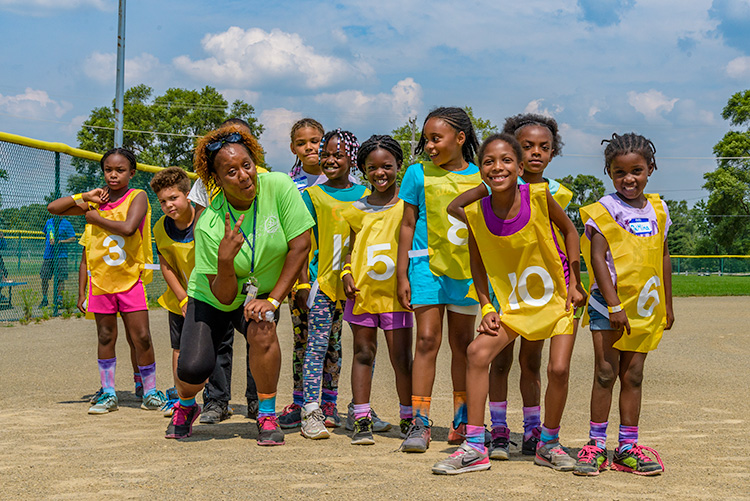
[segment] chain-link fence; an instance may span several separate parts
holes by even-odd
[[[98,154],[69,147],[59,143],[47,143],[0,132],[0,322],[76,314],[78,294],[78,274],[83,248],[77,243],[86,224],[82,216],[59,217],[50,215],[46,208],[49,202],[59,197],[90,190],[103,184]],[[163,215],[158,201],[148,185],[153,174],[161,168],[138,164],[139,171],[130,183],[131,187],[144,189],[148,195],[152,209],[152,225]],[[146,287],[150,305],[156,305],[156,299],[165,291],[166,285],[160,273],[154,272],[153,281]],[[154,260],[158,260],[154,242]]]

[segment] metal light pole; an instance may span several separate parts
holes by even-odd
[[[125,22],[126,0],[119,0],[118,21],[117,58],[116,83],[115,120],[114,147],[122,147],[123,143],[123,127],[124,119],[123,115],[124,101],[124,74],[125,52]]]

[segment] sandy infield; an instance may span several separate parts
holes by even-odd
[[[442,345],[433,400],[433,441],[427,453],[406,455],[395,451],[401,443],[396,430],[376,436],[376,446],[351,446],[343,428],[337,429],[330,440],[308,441],[295,430],[288,431],[284,447],[265,448],[256,446],[257,425],[244,416],[244,338],[236,336],[232,418],[218,425],[196,425],[193,437],[180,441],[163,439],[168,420],[158,412],[142,411],[134,395],[126,341],[119,339],[117,383],[120,411],[101,416],[87,416],[88,398],[99,386],[95,357],[95,327],[93,321],[56,319],[35,325],[0,328],[0,378],[4,390],[0,395],[0,499],[211,499],[328,498],[351,499],[494,497],[552,499],[679,499],[693,498],[750,499],[750,382],[750,335],[750,297],[728,298],[676,298],[675,303],[677,322],[647,360],[641,424],[641,442],[660,451],[667,471],[659,477],[646,478],[610,470],[596,478],[582,478],[536,466],[516,448],[511,449],[511,461],[493,462],[491,470],[449,477],[432,475],[429,467],[455,449],[445,442],[452,410],[447,339]],[[562,424],[561,441],[576,451],[587,441],[589,400],[593,362],[589,330],[581,329],[573,356],[568,403]],[[383,351],[377,362],[372,403],[382,418],[398,423],[398,408],[392,370]],[[157,357],[158,388],[171,387],[170,354],[166,311],[159,310],[152,313],[151,326]],[[291,401],[291,334],[288,310],[285,304],[279,329],[283,358],[277,411]],[[351,331],[346,326],[339,409],[344,416],[350,397]],[[509,424],[514,433],[523,429],[517,365],[513,366],[509,399]],[[619,421],[616,407],[611,413],[608,446],[615,447]],[[518,432],[511,439],[520,443]]]

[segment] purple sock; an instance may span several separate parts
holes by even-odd
[[[355,420],[368,416],[370,413],[370,402],[363,404],[353,404],[354,416]]]
[[[338,394],[337,390],[333,390],[323,389],[322,391],[322,395],[321,399],[323,403],[330,402],[336,403]]]
[[[619,447],[620,451],[628,450],[638,442],[638,426],[631,426],[619,425]]]
[[[104,392],[108,394],[115,394],[115,377],[116,357],[109,359],[98,359],[98,365],[100,374],[101,386]]]
[[[559,433],[560,427],[555,428],[551,429],[546,427],[547,426],[542,425],[541,429],[541,433],[540,440],[538,446],[539,447],[543,446],[547,444],[555,444],[559,443]]]
[[[399,404],[399,413],[400,419],[406,419],[411,420],[413,416],[413,409],[411,405],[406,406]]]
[[[304,405],[304,401],[303,392],[301,391],[295,391],[297,390],[293,391],[293,403],[299,405],[300,407]]]
[[[590,440],[595,441],[596,445],[602,449],[605,449],[606,447],[607,432],[608,422],[598,423],[590,421],[590,431],[589,436]]]
[[[540,406],[535,406],[531,407],[523,407],[524,432],[523,439],[528,440],[532,437],[534,430],[541,427],[541,421],[540,414],[541,410]]]
[[[486,453],[486,448],[484,444],[484,435],[485,433],[484,426],[479,426],[467,425],[466,430],[466,440],[468,445],[483,454]]]
[[[139,369],[143,384],[144,395],[150,394],[152,392],[156,390],[156,385],[155,362],[151,364],[146,366],[139,366]]]
[[[507,428],[507,401],[498,402],[494,402],[490,401],[489,405],[491,418],[492,429]]]

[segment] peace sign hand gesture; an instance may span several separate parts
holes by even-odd
[[[231,225],[228,211],[225,215],[225,234],[220,242],[218,250],[218,260],[221,261],[233,263],[235,258],[243,244],[244,238],[240,231],[241,225],[244,219],[244,215],[241,215],[233,227]]]

